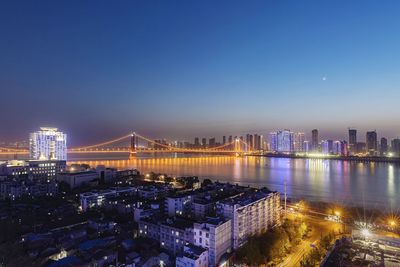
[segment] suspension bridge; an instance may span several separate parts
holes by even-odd
[[[256,153],[257,151],[252,149],[242,138],[236,138],[229,142],[221,145],[210,147],[196,147],[192,144],[191,147],[181,147],[176,144],[153,140],[134,132],[123,136],[110,140],[96,144],[85,146],[69,148],[67,151],[68,154],[108,153],[127,153],[131,156],[134,156],[139,153],[185,153],[190,154],[194,153],[209,154],[223,154],[246,155]],[[0,147],[0,155],[18,155],[29,154],[29,150],[26,148],[22,148]]]

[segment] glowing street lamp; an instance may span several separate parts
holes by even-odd
[[[364,227],[361,231],[361,233],[365,238],[369,237],[371,233],[370,233],[369,229],[365,228]]]
[[[334,213],[336,216],[340,218],[341,214],[342,213],[338,210],[335,210]]]

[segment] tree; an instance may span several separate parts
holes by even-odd
[[[214,183],[209,179],[204,179],[202,185],[202,187],[205,187],[209,185],[212,185]]]

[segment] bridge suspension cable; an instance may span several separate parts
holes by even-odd
[[[27,150],[28,149],[13,148],[0,147],[1,152],[2,151],[17,152],[26,152]]]
[[[99,151],[94,149],[104,146],[119,142],[128,138],[132,137],[136,137],[142,140],[158,146],[159,148],[163,148],[166,150],[158,150],[164,152],[170,151],[173,152],[184,152],[188,153],[193,152],[198,152],[202,153],[211,152],[242,152],[245,150],[249,151],[251,149],[247,143],[238,137],[231,142],[214,147],[204,148],[181,148],[166,144],[155,141],[136,133],[131,133],[111,140],[96,144],[68,149],[69,152],[94,152]],[[16,152],[22,153],[26,153],[29,151],[26,149],[10,148],[0,147],[0,152],[5,153],[11,153]],[[139,151],[148,152],[152,151],[157,152],[157,149],[136,149]],[[105,151],[112,152],[121,151],[121,147],[117,150],[112,148]],[[227,147],[232,147],[229,149],[222,150]],[[244,145],[244,149],[242,149],[241,144]],[[126,150],[129,151],[129,149]]]
[[[86,146],[73,148],[69,149],[73,151],[76,150],[84,150],[98,147],[111,144],[116,142],[121,141],[129,137],[131,137],[131,134],[130,134],[123,136],[112,140],[101,143],[88,146]]]

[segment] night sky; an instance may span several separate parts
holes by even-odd
[[[310,136],[311,129],[316,128],[328,138],[345,138],[347,126],[359,129],[361,138],[365,137],[364,130],[377,129],[379,137],[384,135],[390,138],[400,135],[400,1],[184,1],[0,1],[0,141],[25,140],[29,132],[41,126],[56,126],[69,134],[70,144],[93,143],[134,130],[150,137],[185,138],[252,132],[265,133],[280,128],[305,131]]]

